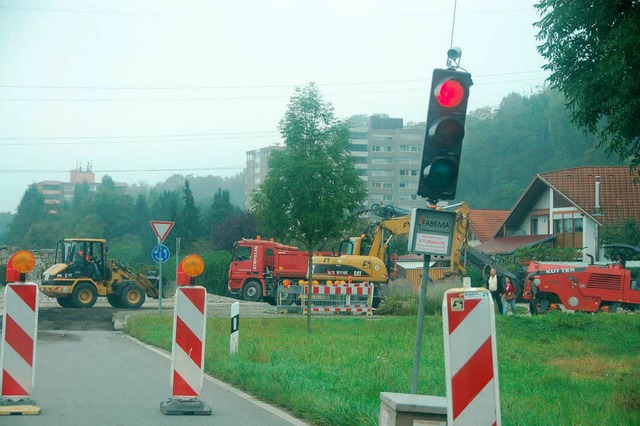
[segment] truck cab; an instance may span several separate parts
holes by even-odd
[[[235,243],[231,262],[228,274],[228,290],[231,294],[241,296],[246,301],[260,301],[263,297],[270,303],[275,303],[277,287],[285,280],[297,281],[306,277],[308,265],[308,254],[295,247],[282,244],[271,241],[244,239]]]

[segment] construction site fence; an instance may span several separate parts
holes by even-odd
[[[355,314],[373,315],[373,298],[374,288],[373,284],[364,282],[333,285],[312,285],[311,313]],[[291,285],[287,287],[279,286],[277,294],[277,305],[279,313],[295,313],[308,314],[307,302],[309,285]]]
[[[418,269],[412,269],[404,271],[400,274],[400,278],[404,278],[411,282],[412,286],[412,290],[414,293],[418,293],[422,280],[423,271],[421,267]],[[435,281],[443,278],[451,273],[451,268],[447,267],[433,267],[429,269],[429,276],[431,280]]]

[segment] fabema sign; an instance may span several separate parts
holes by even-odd
[[[408,248],[409,252],[432,255],[450,255],[456,218],[456,213],[422,208],[413,208],[411,216],[411,226],[409,235]]]

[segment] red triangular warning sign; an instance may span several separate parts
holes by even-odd
[[[175,222],[169,221],[156,221],[152,220],[150,223],[155,233],[160,240],[160,242],[164,241],[164,240],[169,233],[173,226],[174,226]]]

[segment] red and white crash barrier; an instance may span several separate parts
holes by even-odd
[[[172,371],[171,375],[172,393],[173,398],[197,398],[201,392],[203,381],[204,346],[206,327],[206,288],[199,286],[177,287],[175,299],[172,354]]]
[[[3,319],[2,338],[0,353],[0,364],[2,372],[0,379],[0,396],[10,398],[24,398],[30,396],[34,384],[35,376],[34,371],[35,363],[38,317],[38,285],[32,282],[10,283],[5,286],[5,314]]]
[[[445,294],[442,307],[445,360],[446,386],[448,405],[448,425],[500,425],[501,421],[494,309],[490,292],[484,288],[450,289]]]

